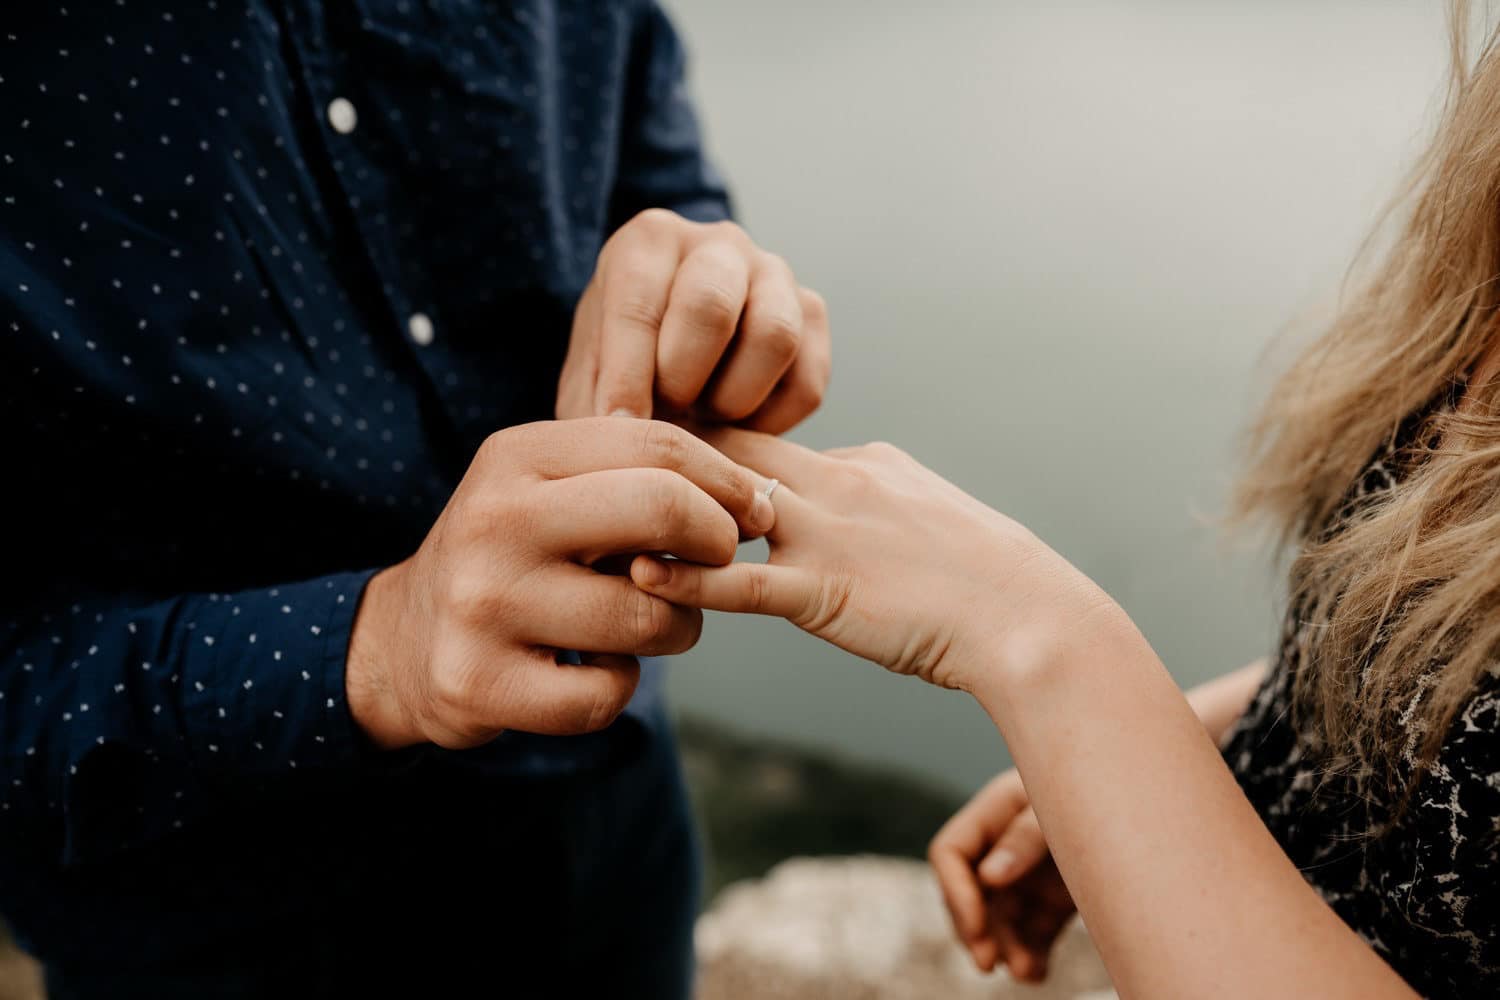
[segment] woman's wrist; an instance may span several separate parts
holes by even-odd
[[[1106,669],[1122,658],[1143,655],[1155,657],[1146,640],[1125,612],[1109,595],[1080,573],[1054,596],[1036,602],[1034,613],[1010,617],[1008,624],[980,638],[972,673],[965,686],[998,724],[1012,709],[1034,703],[1050,689],[1064,682],[1075,682],[1079,672]]]

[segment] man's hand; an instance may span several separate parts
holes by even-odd
[[[640,417],[687,416],[779,434],[800,422],[820,405],[831,373],[831,344],[825,303],[814,291],[801,287],[785,261],[760,249],[733,223],[697,224],[663,209],[646,210],[616,232],[601,251],[596,270],[576,309],[569,350],[560,380],[556,412],[560,419],[618,414]]]
[[[623,710],[639,678],[635,656],[679,653],[693,646],[701,631],[701,614],[639,591],[628,579],[591,568],[611,555],[663,551],[697,563],[726,565],[742,536],[755,538],[769,530],[775,517],[757,476],[671,424],[614,418],[522,425],[496,433],[483,446],[416,555],[372,578],[358,612],[347,655],[346,684],[351,714],[375,744],[388,749],[428,741],[450,748],[474,747],[508,729],[547,734],[579,733],[604,728]],[[582,650],[582,665],[559,663],[559,650]]]

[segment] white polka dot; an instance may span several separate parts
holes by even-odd
[[[408,333],[413,341],[420,346],[427,346],[433,342],[435,334],[434,326],[431,320],[425,313],[418,312],[411,315],[407,324]]]
[[[351,102],[342,97],[336,97],[329,104],[327,110],[328,121],[333,129],[340,134],[346,135],[352,133],[356,128],[358,117],[355,107]]]

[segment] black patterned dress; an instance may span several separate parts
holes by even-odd
[[[1326,778],[1316,738],[1292,725],[1291,681],[1300,664],[1299,630],[1309,627],[1295,604],[1286,618],[1277,662],[1246,712],[1227,736],[1224,755],[1248,797],[1284,850],[1330,906],[1419,992],[1428,997],[1500,997],[1500,671],[1489,675],[1452,724],[1439,755],[1401,816],[1391,823],[1391,802],[1353,776]],[[1365,502],[1394,486],[1401,474],[1404,443],[1417,431],[1411,426],[1374,460],[1352,493],[1351,504]],[[1412,725],[1402,764],[1409,769],[1420,735]],[[1404,724],[1418,706],[1410,704],[1401,715]]]

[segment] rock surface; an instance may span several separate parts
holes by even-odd
[[[987,976],[978,972],[953,937],[935,881],[924,863],[906,859],[866,856],[847,858],[792,859],[777,866],[763,879],[742,882],[725,890],[696,926],[699,965],[698,1000],[1004,1000],[1011,997],[1029,1000],[1104,1000],[1115,996],[1085,930],[1075,921],[1059,943],[1047,982],[1040,986],[1020,985],[1002,972]]]
[[[963,802],[963,796],[921,778],[803,746],[740,732],[717,721],[689,716],[680,721],[678,729],[685,771],[709,850],[708,899],[729,884],[764,876],[773,866],[792,857],[877,855],[924,858],[929,840]]]

